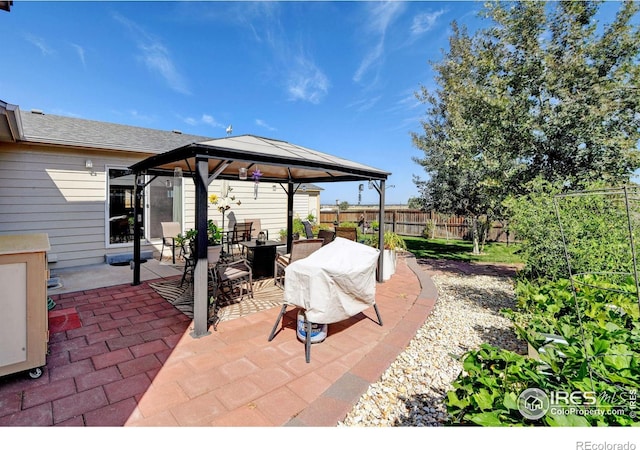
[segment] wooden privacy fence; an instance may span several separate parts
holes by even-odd
[[[472,239],[472,220],[461,216],[451,216],[439,214],[433,211],[429,212],[407,209],[385,210],[385,223],[387,231],[392,231],[405,236],[423,236],[433,238]],[[332,226],[336,223],[352,222],[357,224],[362,216],[370,224],[378,219],[378,209],[350,209],[346,211],[321,212],[319,219],[321,225]],[[494,222],[489,230],[487,241],[512,242],[514,236],[509,236],[503,224],[499,222]]]

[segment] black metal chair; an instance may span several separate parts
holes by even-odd
[[[231,238],[228,243],[228,250],[233,256],[233,248],[231,247],[238,245],[242,242],[246,242],[251,241],[251,237],[253,222],[245,222],[243,223],[235,223],[231,234]],[[242,254],[244,254],[243,247],[240,249]]]
[[[314,236],[311,223],[308,221],[302,221],[303,226],[304,224],[305,234],[307,239],[312,239],[315,237]]]
[[[215,267],[217,284],[218,284],[218,295],[226,298],[227,300],[232,301],[240,297],[240,301],[244,298],[245,292],[253,299],[253,275],[251,267],[249,263],[246,259],[240,259],[235,261],[227,262],[219,261]]]
[[[335,239],[335,232],[334,232],[330,230],[319,230],[318,235],[318,239],[323,239],[324,241],[323,246],[331,242]]]
[[[336,228],[335,226],[335,235],[336,237],[340,237],[351,240],[357,242],[357,228],[355,227],[341,227],[337,226]]]
[[[252,223],[252,227],[251,238],[253,240],[257,239],[258,235],[260,232],[264,232],[266,236],[267,239],[269,239],[269,230],[267,229],[263,229],[261,225],[261,219],[256,219],[250,218],[252,219],[246,218],[248,219],[244,219],[245,223]]]
[[[305,240],[301,240],[293,241],[290,253],[282,255],[277,255],[274,264],[274,284],[282,289],[284,285],[284,271],[288,265],[295,261],[306,257],[323,246],[324,242],[322,239],[307,239]]]
[[[184,255],[184,260],[185,262],[183,274],[181,280],[180,286],[181,288],[188,274],[193,280],[193,274],[196,263],[195,252],[195,240],[190,240],[188,246],[190,250],[189,253]]]

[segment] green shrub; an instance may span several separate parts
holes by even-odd
[[[427,221],[424,228],[422,232],[422,237],[426,239],[432,239],[435,228],[435,225],[433,221]]]
[[[559,195],[561,190],[539,181],[530,195],[508,201],[513,216],[511,224],[521,240],[528,278],[521,278],[516,286],[517,309],[502,311],[514,323],[517,334],[534,349],[542,349],[537,360],[486,345],[464,355],[464,370],[455,381],[446,401],[451,424],[579,426],[638,425],[636,398],[640,385],[640,308],[630,241],[640,242],[637,205],[626,205],[620,191],[602,190]],[[568,408],[551,408],[538,420],[528,420],[519,413],[516,400],[524,388],[537,388],[547,393],[562,392],[590,402],[555,402]],[[547,335],[557,335],[559,342],[548,341]]]
[[[446,402],[451,424],[504,425],[520,424],[529,425],[566,426],[640,425],[635,415],[640,408],[634,399],[640,386],[640,316],[633,277],[628,276],[615,284],[592,275],[586,275],[579,280],[574,298],[569,280],[560,280],[542,284],[520,281],[517,288],[518,311],[504,310],[505,314],[514,321],[518,334],[536,349],[546,344],[543,333],[561,336],[567,342],[546,345],[538,360],[486,345],[465,354],[463,360],[463,371],[453,384],[453,390],[448,393]],[[562,414],[552,408],[537,421],[523,418],[514,402],[525,388],[538,388],[546,393],[557,392],[576,393],[582,398],[593,397],[595,404],[570,405],[576,409]],[[617,408],[620,414],[599,414],[599,412]]]
[[[522,274],[529,278],[567,278],[568,273],[559,226],[555,214],[553,202],[553,195],[559,193],[559,189],[552,187],[549,183],[543,182],[534,186],[531,194],[516,198],[510,198],[505,202],[511,217],[510,226],[516,237],[521,243],[520,255],[525,263]]]
[[[621,197],[602,195],[598,192],[585,192],[578,195],[561,195],[561,190],[546,182],[539,181],[532,184],[532,193],[522,197],[509,199],[506,203],[510,212],[510,226],[521,243],[521,257],[526,262],[522,275],[531,279],[539,278],[552,280],[570,277],[569,263],[573,274],[577,273],[631,270],[632,259],[630,250],[626,209]]]

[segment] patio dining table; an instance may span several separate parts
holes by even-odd
[[[272,277],[274,273],[274,263],[277,247],[283,245],[283,242],[270,240],[260,243],[255,240],[242,242],[239,243],[245,248],[248,260],[251,264],[254,278],[267,277]]]

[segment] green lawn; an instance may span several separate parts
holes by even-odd
[[[408,237],[404,237],[408,250],[414,254],[417,258],[442,259],[475,262],[514,263],[522,263],[522,261],[516,253],[519,248],[518,244],[508,244],[492,242],[485,244],[482,255],[472,255],[473,243],[468,241],[449,239],[426,239],[418,237]]]

